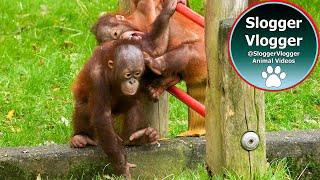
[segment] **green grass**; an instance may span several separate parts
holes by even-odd
[[[261,174],[257,174],[255,177],[256,180],[288,180],[297,179],[292,177],[291,176],[285,159],[282,160],[278,160],[271,163],[266,172],[267,173]],[[210,178],[209,174],[208,174],[204,165],[200,165],[194,170],[187,169],[178,174],[170,174],[165,177],[158,177],[159,179],[166,180],[209,180]],[[238,180],[245,179],[235,173],[226,171],[224,175],[216,175],[211,178],[213,180]],[[106,175],[98,175],[92,179],[99,180],[105,179],[116,180],[121,180],[125,178]]]
[[[36,145],[45,144],[49,142],[64,143],[68,141],[71,132],[70,125],[73,102],[70,90],[71,83],[83,64],[90,55],[95,45],[95,41],[89,30],[95,20],[100,12],[114,10],[116,7],[116,0],[94,1],[58,1],[54,0],[40,1],[16,1],[2,0],[0,3],[0,40],[1,63],[0,72],[0,130],[1,134],[0,139],[0,146]],[[6,118],[8,112],[14,110],[13,118]]]
[[[71,133],[70,123],[73,103],[70,87],[75,76],[91,53],[95,45],[95,41],[89,29],[101,11],[112,11],[116,9],[116,0],[102,0],[86,1],[76,0],[72,1],[52,0],[18,1],[0,0],[0,47],[1,64],[0,69],[0,147],[8,146],[33,145],[46,144],[51,142],[58,143],[66,143]],[[283,130],[320,128],[320,69],[318,65],[308,80],[295,89],[286,92],[276,93],[266,93],[266,117],[268,130]],[[187,129],[187,107],[174,98],[170,96],[170,135],[173,136]],[[304,7],[313,17],[318,25],[320,24],[320,15],[318,11],[319,4],[318,0],[308,1],[294,1]],[[191,5],[197,12],[203,12],[203,2],[192,0]]]

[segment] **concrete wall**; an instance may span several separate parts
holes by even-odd
[[[0,149],[0,177],[4,177],[7,179],[35,179],[38,174],[43,178],[47,177],[54,178],[62,178],[71,177],[78,178],[85,177],[90,178],[99,173],[109,173],[112,171],[108,163],[108,159],[103,153],[100,148],[92,147],[81,149],[72,149],[67,145],[50,145],[52,146],[9,148]],[[205,142],[204,138],[178,138],[169,140],[162,141],[160,147],[154,145],[150,145],[135,147],[127,147],[126,149],[128,154],[129,162],[137,164],[137,168],[132,170],[133,177],[139,177],[143,179],[148,179],[156,177],[160,179],[171,174],[176,174],[187,168],[195,168],[199,164],[204,162],[205,146]],[[274,159],[287,157],[295,171],[299,174],[307,167],[303,176],[306,178],[316,178],[320,179],[320,130],[312,130],[308,131],[284,132],[273,132],[267,134],[267,155],[269,162]]]

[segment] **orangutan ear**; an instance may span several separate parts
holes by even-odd
[[[108,67],[111,69],[115,68],[114,67],[114,62],[111,60],[109,60],[108,63]]]

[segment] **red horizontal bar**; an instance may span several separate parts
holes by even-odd
[[[205,21],[203,17],[189,8],[183,4],[179,3],[176,8],[176,11],[187,17],[187,18],[191,20],[197,24],[203,27],[205,27]]]
[[[203,117],[205,117],[205,106],[186,93],[180,89],[174,86],[173,86],[169,88],[168,87],[167,91],[178,99],[180,100],[192,109],[198,113]]]

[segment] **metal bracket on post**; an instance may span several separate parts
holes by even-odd
[[[241,140],[241,144],[244,150],[245,149],[247,151],[251,151],[255,150],[258,146],[260,141],[259,136],[254,132],[251,131],[247,132],[243,135]]]

